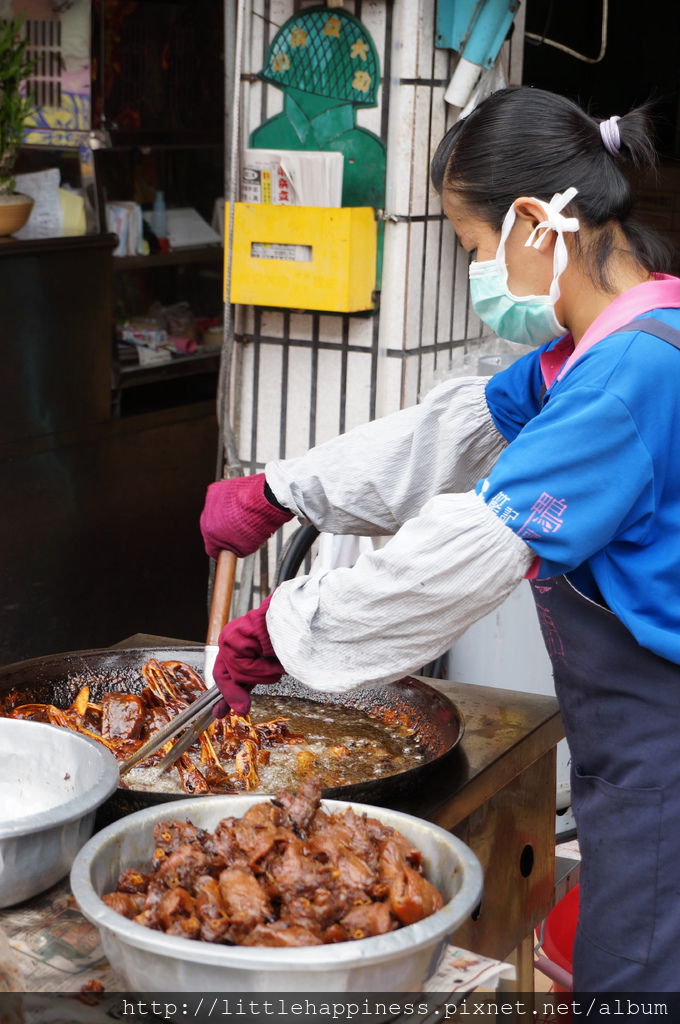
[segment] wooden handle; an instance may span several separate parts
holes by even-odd
[[[237,561],[237,556],[232,552],[224,549],[219,552],[213,586],[212,596],[206,642],[207,645],[214,645],[218,643],[219,633],[228,620],[234,584]]]

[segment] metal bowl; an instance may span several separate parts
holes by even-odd
[[[75,733],[50,725],[20,720],[0,719],[0,805],[3,811],[0,827],[0,907],[12,906],[48,888],[68,873],[76,854],[92,834],[96,809],[114,792],[118,784],[118,767],[112,754],[101,745]]]
[[[215,796],[208,800],[200,798],[156,806],[131,815],[107,827],[88,842],[77,857],[71,873],[71,888],[83,914],[99,929],[105,954],[131,991],[283,992],[320,991],[332,992],[417,991],[436,968],[447,940],[481,900],[482,870],[477,858],[465,844],[439,827],[408,814],[346,801],[324,800],[322,805],[333,812],[352,807],[357,814],[367,813],[402,832],[423,854],[425,874],[449,900],[441,910],[421,921],[382,936],[325,945],[293,948],[226,946],[170,936],[135,923],[110,909],[99,896],[114,889],[120,871],[128,867],[144,868],[151,858],[154,826],[160,821],[176,818],[212,830],[223,817],[241,817],[250,806],[269,799],[261,796]]]

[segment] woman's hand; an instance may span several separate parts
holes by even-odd
[[[265,473],[219,481],[209,486],[200,520],[200,526],[207,554],[216,559],[221,548],[230,550],[239,557],[244,557],[254,552],[286,522],[293,518],[292,513],[271,503],[265,495]]]
[[[270,594],[258,608],[252,610],[245,615],[227,624],[222,630],[219,637],[219,650],[213,672],[214,680],[223,697],[214,707],[213,716],[222,718],[232,709],[238,714],[244,715],[249,712],[251,704],[250,691],[257,685],[277,682],[285,671],[277,658],[270,640],[266,624],[266,614],[271,598]]]

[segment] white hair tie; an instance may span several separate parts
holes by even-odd
[[[606,120],[600,122],[599,128],[603,144],[605,148],[612,156],[616,156],[620,152],[621,144],[620,134],[617,122],[621,119],[615,115]]]

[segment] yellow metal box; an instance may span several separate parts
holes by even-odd
[[[374,308],[374,292],[376,284],[377,224],[373,207],[309,207],[263,204],[235,203],[231,279],[231,299],[233,303],[337,312],[355,312]],[[229,203],[225,211],[225,230],[229,222]]]

